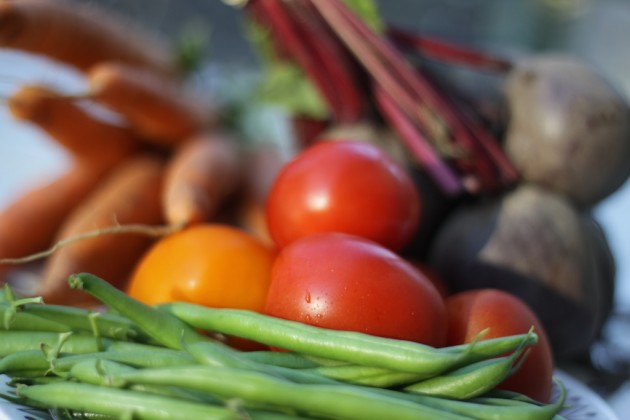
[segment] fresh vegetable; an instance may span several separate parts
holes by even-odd
[[[270,285],[264,313],[277,317],[338,330],[358,331],[378,336],[416,341],[434,346],[444,345],[446,330],[446,315],[443,300],[431,282],[405,260],[380,245],[362,238],[340,233],[326,233],[308,236],[289,245],[280,252],[273,266]]]
[[[173,226],[185,226],[209,221],[215,218],[224,203],[235,196],[243,181],[242,170],[243,158],[235,139],[219,134],[203,134],[189,140],[179,148],[167,166],[162,197],[164,213],[167,223]]]
[[[368,238],[394,250],[399,250],[410,241],[420,222],[420,198],[407,172],[378,147],[363,142],[349,141],[323,142],[303,151],[283,168],[276,179],[269,194],[266,211],[270,235],[279,247],[283,247],[300,238],[313,233],[332,232],[342,232]]]
[[[164,41],[119,14],[93,3],[78,4],[62,0],[7,0],[0,3],[0,46],[43,56],[77,68],[84,71],[101,62],[114,61],[141,66],[163,74],[174,75],[178,73],[173,52]]]
[[[51,246],[60,227],[68,214],[82,202],[97,185],[103,175],[103,171],[99,168],[86,162],[76,162],[68,171],[50,182],[39,185],[21,195],[0,212],[0,259],[19,259],[39,252]],[[15,267],[6,262],[0,265],[0,279]]]
[[[272,265],[275,255],[274,250],[256,238],[234,227],[216,223],[194,225],[157,241],[140,260],[127,286],[128,293],[133,297],[147,304],[154,304],[180,300],[215,307],[225,307],[247,309],[257,311],[263,310],[269,285]]]
[[[566,55],[550,54],[541,54],[523,60],[517,64],[504,84],[509,107],[510,117],[505,140],[505,151],[526,180],[539,184],[565,195],[580,206],[591,207],[618,189],[630,177],[630,160],[626,158],[630,153],[630,107],[617,89],[600,70],[586,62]]]
[[[246,310],[211,308],[183,302],[174,302],[160,305],[160,308],[195,328],[202,329],[259,341],[265,344],[320,358],[335,360],[361,366],[367,366],[387,369],[393,371],[414,373],[429,377],[443,373],[457,367],[489,358],[496,357],[519,347],[528,334],[506,337],[447,348],[437,348],[420,343],[382,337],[351,331],[339,331],[274,317]],[[528,337],[530,344],[536,343],[537,335]]]
[[[69,332],[60,334],[34,331],[1,331],[0,352],[7,355],[0,360],[0,371],[12,376],[12,385],[17,386],[12,400],[39,408],[62,409],[66,415],[128,415],[132,404],[134,415],[157,417],[213,416],[214,410],[228,418],[241,418],[245,414],[254,418],[282,418],[289,413],[310,418],[316,413],[342,419],[361,418],[381,418],[385,412],[401,417],[468,418],[469,414],[481,419],[534,418],[550,418],[560,410],[564,401],[564,391],[554,404],[529,403],[524,397],[516,401],[485,393],[483,398],[466,401],[356,385],[328,378],[311,369],[303,370],[305,366],[355,367],[361,370],[376,369],[398,375],[423,372],[430,377],[468,368],[482,378],[485,371],[475,369],[479,362],[495,363],[494,358],[506,352],[519,352],[535,343],[537,337],[533,332],[439,349],[417,343],[371,336],[359,333],[330,330],[275,318],[251,311],[210,308],[188,303],[173,303],[157,308],[150,307],[130,297],[106,281],[86,272],[70,276],[69,284],[94,296],[110,311],[162,345],[153,345],[99,338],[97,329],[92,334],[75,331],[68,325]],[[289,348],[306,350],[306,354],[289,352],[279,353],[267,352],[243,353],[199,333],[198,329],[214,332],[222,332]],[[14,300],[27,314],[37,307],[31,303],[21,304]],[[53,313],[58,312],[60,307],[44,305],[40,308]],[[467,380],[457,379],[464,388]]]
[[[141,328],[145,333],[164,346],[174,349],[181,349],[187,344],[206,340],[207,338],[188,326],[184,322],[139,301],[126,294],[122,291],[94,275],[87,273],[72,274],[68,279],[69,287],[75,290],[84,292],[93,296],[108,307],[127,317]]]
[[[24,387],[19,388],[17,392],[19,396],[38,405],[63,408],[80,412],[88,412],[93,411],[101,415],[114,416],[124,416],[131,412],[142,418],[169,419],[189,419],[193,418],[228,419],[236,418],[236,414],[232,412],[229,408],[173,399],[162,395],[154,395],[131,390],[122,390],[81,383],[69,382],[54,383]]]
[[[121,287],[126,283],[136,262],[150,246],[152,238],[146,234],[131,233],[123,234],[122,225],[160,225],[163,221],[160,203],[160,195],[163,179],[164,166],[161,159],[146,155],[137,157],[126,162],[101,183],[98,188],[69,215],[58,233],[57,239],[61,240],[105,228],[121,227],[120,234],[104,234],[79,240],[65,246],[55,252],[46,262],[37,294],[43,296],[48,303],[69,303],[78,304],[89,295],[74,292],[67,287],[66,280],[69,275],[77,271],[86,270],[103,276],[113,283]]]
[[[524,333],[533,326],[538,335],[538,341],[535,346],[531,347],[521,367],[497,386],[501,389],[505,389],[524,394],[538,401],[546,403],[550,401],[553,381],[554,358],[547,334],[537,316],[524,301],[512,294],[504,291],[493,289],[481,289],[456,293],[445,300],[448,312],[448,346],[475,341],[481,331],[487,331],[481,339],[485,339]]]
[[[42,130],[75,159],[90,161],[91,166],[111,167],[126,158],[138,148],[137,135],[126,126],[107,121],[98,117],[75,99],[59,92],[53,88],[41,85],[24,85],[11,95],[7,101],[8,108],[15,119],[32,124]]]
[[[559,357],[577,357],[586,351],[597,335],[603,319],[610,310],[611,289],[609,280],[601,280],[600,264],[605,260],[595,258],[592,248],[596,243],[585,229],[583,216],[563,197],[534,185],[525,184],[502,196],[461,206],[445,222],[438,232],[432,247],[429,262],[453,292],[471,289],[496,288],[513,293],[526,302],[543,324],[555,353]]]
[[[203,100],[192,93],[181,81],[155,72],[150,69],[140,68],[117,62],[107,62],[91,68],[87,75],[89,97],[96,101],[109,107],[123,116],[136,132],[144,138],[165,146],[175,146],[211,125],[216,112]]]

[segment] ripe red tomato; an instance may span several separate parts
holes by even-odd
[[[446,305],[449,319],[447,345],[453,345],[470,342],[482,331],[489,328],[488,334],[484,335],[483,339],[526,333],[533,327],[539,338],[539,342],[533,347],[520,369],[500,385],[499,388],[522,393],[542,402],[547,402],[551,399],[552,385],[552,379],[554,364],[552,351],[547,335],[535,313],[520,298],[507,292],[493,289],[480,289],[456,293],[446,299]]]
[[[271,189],[267,203],[267,221],[270,235],[280,248],[299,238],[313,233],[332,232],[342,232],[371,239],[395,251],[402,249],[411,239],[419,224],[420,212],[420,197],[409,174],[384,151],[375,145],[357,141],[323,141],[303,151],[280,171]]]
[[[281,250],[272,267],[271,281],[264,312],[270,315],[331,329],[354,331],[380,336],[419,342],[438,347],[444,345],[446,333],[446,312],[444,302],[435,287],[414,267],[395,253],[370,240],[342,233],[323,233],[305,237],[294,242]]]

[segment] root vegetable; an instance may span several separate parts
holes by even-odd
[[[209,105],[193,95],[178,81],[150,70],[114,62],[107,62],[92,68],[88,75],[88,80],[90,95],[93,99],[109,107],[124,116],[133,128],[144,137],[163,145],[175,145],[212,124],[215,114]]]
[[[173,226],[185,226],[211,220],[229,197],[234,195],[242,182],[242,156],[235,139],[218,134],[202,134],[188,141],[180,147],[168,165],[166,172],[163,196],[163,204],[166,221]]]
[[[103,175],[104,171],[91,164],[82,161],[77,163],[65,173],[51,182],[42,184],[25,193],[10,204],[0,214],[0,258],[20,258],[33,254],[51,246],[59,228],[69,213],[80,204],[98,184]],[[11,265],[0,265],[0,278],[12,269]]]
[[[497,288],[511,292],[523,299],[535,312],[547,330],[554,351],[559,355],[570,357],[582,353],[593,341],[601,324],[601,314],[608,311],[604,304],[610,287],[603,284],[598,273],[598,263],[592,257],[591,239],[585,229],[583,216],[563,197],[533,185],[525,184],[501,198],[461,207],[450,217],[438,233],[432,248],[429,261],[454,292],[470,289]]]
[[[73,98],[62,94],[49,87],[37,85],[24,85],[7,100],[8,109],[15,119],[33,124],[42,130],[74,157],[82,160],[91,161],[93,165],[107,167],[116,164],[129,155],[138,147],[135,134],[127,127],[114,124],[99,118],[92,114]]]
[[[178,72],[174,53],[165,42],[127,19],[101,7],[92,2],[86,3],[67,2],[63,0],[7,0],[0,3],[0,47],[14,49],[51,58],[84,71],[103,61],[114,61],[131,64],[150,69],[159,73],[173,75]]]
[[[625,100],[610,82],[597,70],[576,59],[557,55],[541,55],[519,62],[506,81],[505,90],[511,115],[506,136],[505,150],[508,155],[520,171],[524,179],[547,187],[564,194],[582,206],[592,206],[616,190],[630,176],[630,109]]]
[[[159,159],[148,156],[141,156],[126,162],[114,172],[77,208],[71,213],[59,232],[58,239],[74,237],[82,233],[112,226],[137,224],[150,225],[163,225],[160,196],[163,179],[163,162]],[[41,295],[46,302],[77,305],[85,303],[86,295],[68,288],[67,279],[70,274],[83,271],[89,272],[102,277],[119,287],[123,286],[137,261],[150,245],[153,239],[144,234],[104,234],[103,235],[81,240],[63,247],[53,254],[46,262],[42,276],[41,283],[35,295]]]

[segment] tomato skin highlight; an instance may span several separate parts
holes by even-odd
[[[294,242],[281,250],[272,268],[272,278],[265,308],[265,314],[331,329],[354,331],[385,337],[415,341],[434,346],[443,346],[446,336],[446,311],[443,299],[433,285],[414,267],[395,253],[372,241],[351,235],[339,233],[323,233],[305,237]]]
[[[271,236],[279,248],[309,234],[328,232],[342,232],[371,239],[395,251],[399,250],[409,243],[417,229],[420,222],[421,207],[419,194],[409,174],[383,150],[374,145],[360,141],[341,140],[337,141],[322,141],[306,149],[283,167],[273,184],[266,204],[267,222]]]
[[[454,345],[472,342],[483,330],[489,329],[482,339],[486,339],[517,334],[527,333],[532,325],[539,338],[538,344],[530,348],[530,352],[520,369],[501,384],[498,388],[519,392],[541,402],[549,402],[552,394],[554,361],[551,347],[546,332],[534,312],[518,297],[505,291],[493,289],[479,289],[460,292],[450,295],[445,301],[448,314],[448,332],[447,345]]]

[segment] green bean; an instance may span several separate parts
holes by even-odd
[[[307,372],[320,375],[332,379],[343,382],[367,386],[381,387],[385,388],[397,385],[412,383],[425,378],[425,375],[414,373],[400,372],[378,367],[349,364],[338,366],[322,366],[314,368],[302,369]]]
[[[89,273],[72,274],[68,281],[71,288],[83,290],[96,298],[109,307],[115,310],[135,323],[148,335],[164,346],[175,349],[182,349],[184,344],[209,340],[210,338],[200,334],[180,320],[162,311],[157,310],[131,297],[107,282]]]
[[[68,326],[56,321],[18,310],[9,303],[0,303],[0,330],[10,331],[11,330],[36,331],[61,332],[68,332],[72,330]]]
[[[27,369],[23,370],[15,370],[10,374],[19,377],[32,378],[41,377],[47,374],[48,370],[49,369]]]
[[[338,382],[321,376],[315,373],[285,367],[281,366],[267,365],[242,357],[245,353],[241,353],[221,344],[210,342],[201,342],[187,346],[187,350],[198,363],[208,366],[236,368],[239,369],[247,369],[258,372],[262,372],[298,383],[313,384],[337,384]]]
[[[175,302],[158,306],[195,328],[205,329],[229,335],[255,340],[268,345],[310,355],[368,366],[379,367],[403,372],[423,374],[427,377],[437,375],[453,368],[486,358],[490,355],[498,356],[506,352],[506,348],[513,350],[522,342],[525,335],[514,336],[476,342],[467,346],[458,346],[458,351],[438,349],[417,343],[372,336],[355,332],[331,330],[273,317],[246,310],[210,308],[188,303]],[[533,334],[530,340],[534,341],[536,337]]]
[[[78,381],[94,385],[99,385],[117,387],[121,387],[123,382],[115,383],[112,374],[113,373],[117,374],[122,373],[136,372],[136,368],[124,364],[103,359],[93,358],[87,358],[78,361],[72,365],[69,371],[69,378],[77,379]]]
[[[0,303],[8,302],[10,301],[8,296],[7,295],[6,289],[4,286],[1,290],[0,288]]]
[[[524,353],[526,349],[527,338],[525,338],[521,346],[510,355],[476,362],[435,377],[430,378],[405,387],[406,392],[418,393],[456,399],[468,399],[479,396],[495,388],[516,370],[525,359]]]
[[[238,369],[204,366],[197,367],[177,367],[166,369],[143,369],[134,373],[117,375],[117,380],[121,379],[130,384],[154,384],[178,386],[202,391],[225,398],[239,398],[246,404],[263,404],[284,409],[288,408],[318,416],[362,420],[391,418],[402,419],[461,419],[466,417],[395,398],[370,392],[358,387],[342,385],[314,385],[298,384],[262,373]]]
[[[0,331],[0,357],[6,356],[12,353],[25,350],[36,350],[41,348],[42,346],[55,347],[64,333],[20,331]],[[108,339],[97,339],[91,335],[77,333],[69,336],[65,341],[60,351],[68,353],[90,353],[100,351],[101,347],[109,345],[112,341]]]
[[[133,339],[145,342],[151,340],[135,324],[125,317],[112,313],[90,311],[82,308],[48,304],[42,305],[34,305],[30,304],[22,307],[24,312],[29,313],[50,319],[66,325],[74,331],[94,332],[94,328],[97,328],[98,335],[119,340]]]
[[[423,380],[414,384],[406,386],[404,390],[408,392],[457,399],[469,399],[483,394],[501,383],[508,375],[514,359],[509,356],[499,358],[486,360],[474,363],[439,376]]]
[[[242,353],[242,357],[254,361],[265,364],[295,369],[303,369],[314,368],[322,366],[338,366],[347,364],[347,362],[340,362],[335,360],[311,357],[304,355],[292,352],[268,351],[260,350],[258,351],[250,351]]]
[[[16,391],[19,397],[24,398],[27,403],[92,413],[140,419],[181,419],[188,420],[197,418],[210,419],[238,419],[235,413],[228,408],[180,400],[159,395],[153,395],[131,390],[123,390],[82,383],[64,382],[58,382],[49,384],[18,387]]]
[[[0,359],[0,374],[12,374],[15,372],[29,370],[40,370],[45,371],[50,368],[50,362],[44,353],[40,348],[36,350],[24,350],[11,353]]]
[[[194,359],[186,352],[173,350],[165,348],[158,348],[151,350],[132,350],[126,351],[108,350],[100,352],[72,355],[68,355],[55,359],[52,363],[53,369],[58,372],[63,372],[68,371],[77,363],[90,359],[94,359],[107,360],[122,363],[134,367],[160,367],[190,365],[195,363]]]
[[[73,365],[69,373],[69,377],[88,384],[114,387],[122,385],[116,382],[112,375],[114,373],[127,373],[136,371],[136,368],[124,364],[109,360],[94,358],[82,360]],[[179,388],[171,387],[143,385],[135,385],[130,388],[139,391],[193,401],[216,404],[220,404],[220,400],[213,398],[209,395]]]
[[[65,378],[60,377],[56,376],[33,376],[25,377],[19,376],[12,374],[8,383],[11,386],[15,387],[19,385],[28,385],[45,384],[55,382],[65,381]]]

